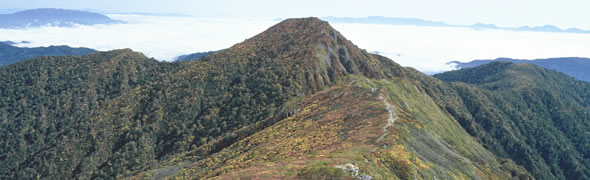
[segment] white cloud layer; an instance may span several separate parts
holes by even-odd
[[[529,32],[494,30],[477,30],[469,28],[434,27],[396,26],[392,25],[338,24],[333,24],[335,28],[360,47],[368,50],[381,52],[401,65],[413,67],[421,71],[430,73],[450,70],[455,68],[444,64],[450,61],[466,62],[478,59],[492,59],[503,57],[522,59],[529,59],[559,57],[590,57],[590,34],[559,33]]]
[[[22,44],[21,46],[31,47],[55,45],[67,45],[75,47],[86,47],[104,51],[115,49],[129,48],[142,52],[147,56],[162,60],[171,60],[176,56],[190,53],[224,49],[255,35],[265,30],[277,22],[269,20],[231,19],[208,18],[156,16],[132,15],[108,15],[112,18],[129,22],[128,24],[85,26],[77,26],[73,28],[45,27],[22,30],[16,30],[0,29],[0,41],[8,40],[17,42],[30,40],[31,44]]]
[[[341,33],[360,47],[372,51],[377,51],[404,66],[410,66],[424,72],[438,72],[452,69],[446,62],[458,60],[463,62],[479,59],[491,59],[503,57],[527,59],[557,57],[590,57],[590,34],[556,33],[505,31],[497,30],[476,30],[468,28],[426,27],[383,25],[355,24],[331,24]],[[234,19],[152,16],[134,15],[108,15],[113,18],[130,22],[129,24],[89,26],[79,26],[72,28],[46,27],[23,30],[14,30],[0,29],[0,41],[28,41],[32,43],[23,45],[30,47],[56,45],[67,45],[75,47],[87,47],[99,50],[107,50],[127,48],[142,52],[147,56],[162,60],[170,60],[179,55],[227,48],[259,33],[279,22],[270,20]]]

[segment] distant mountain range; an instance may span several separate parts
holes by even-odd
[[[76,10],[54,9],[47,8],[45,9],[35,9],[22,11],[9,14],[0,14],[0,28],[7,28],[14,29],[47,26],[70,27],[77,24],[82,25],[112,24],[125,23],[122,21],[114,20],[102,14]]]
[[[383,24],[400,25],[404,25],[427,26],[452,26],[443,22],[425,20],[421,19],[413,18],[386,17],[378,16],[370,16],[368,17],[359,18],[343,17],[324,17],[320,19],[335,23],[348,23],[371,24]]]
[[[2,43],[10,45],[25,44],[31,43],[28,41],[15,42],[11,41],[0,41],[0,43]]]
[[[522,31],[547,32],[555,32],[578,33],[590,33],[590,30],[584,30],[576,28],[562,29],[552,25],[548,25],[531,27],[527,26],[517,27],[499,27],[493,24],[487,24],[479,23],[471,25],[460,25],[448,24],[443,22],[426,20],[414,18],[383,17],[381,16],[371,16],[367,17],[358,18],[344,17],[324,17],[321,19],[334,23],[348,23],[371,24],[379,24],[402,25],[422,26],[437,27],[465,27],[477,29],[495,29],[499,30]]]
[[[188,61],[200,59],[204,57],[205,55],[217,52],[219,51],[208,51],[206,52],[200,52],[184,55],[183,55],[176,57],[174,61],[178,62],[179,61]]]
[[[464,68],[470,68],[489,63],[493,62],[498,61],[510,62],[519,64],[520,63],[528,63],[537,65],[547,69],[554,70],[566,74],[579,80],[590,82],[590,58],[564,57],[562,58],[554,58],[544,59],[528,60],[516,59],[504,58],[500,58],[493,60],[476,60],[469,62],[464,63],[456,61],[449,62],[448,64],[455,64],[457,68],[461,69]]]
[[[7,41],[3,42],[0,42],[0,66],[15,63],[27,59],[29,59],[41,56],[55,56],[78,55],[84,55],[89,54],[97,51],[92,49],[86,48],[74,48],[67,46],[54,46],[44,47],[28,48],[24,48],[12,46],[16,42]]]

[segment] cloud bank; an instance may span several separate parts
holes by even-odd
[[[444,63],[451,61],[467,62],[478,59],[492,59],[503,57],[522,59],[529,59],[559,57],[590,57],[590,34],[553,33],[543,32],[520,32],[500,30],[478,30],[470,28],[440,27],[427,27],[383,25],[343,24],[332,24],[335,28],[360,47],[375,51],[381,52],[386,56],[404,66],[411,66],[423,72],[431,73],[445,71],[455,68]]]
[[[207,18],[180,17],[133,15],[107,15],[111,18],[128,22],[127,24],[84,26],[80,25],[71,28],[51,27],[34,28],[23,30],[0,29],[0,39],[18,42],[25,40],[32,43],[19,45],[22,46],[31,47],[55,45],[67,45],[75,47],[87,47],[103,51],[115,49],[129,48],[142,52],[147,56],[162,60],[171,60],[176,56],[190,53],[223,49],[238,43],[263,31],[277,22],[269,20],[231,19]]]
[[[439,72],[454,69],[452,65],[445,65],[450,61],[458,61],[465,62],[477,59],[494,59],[500,57],[527,59],[559,57],[590,57],[590,34],[553,33],[541,32],[521,32],[497,30],[477,30],[469,28],[443,27],[426,27],[364,24],[345,24],[335,23],[331,25],[360,47],[372,52],[377,52],[392,59],[401,65],[413,67],[423,72],[430,73]],[[87,47],[99,50],[107,50],[129,48],[142,52],[147,56],[162,60],[170,60],[179,55],[227,48],[265,30],[278,22],[268,19],[234,19],[156,16],[134,15],[108,15],[112,18],[125,21],[130,24],[86,26],[78,26],[71,28],[45,27],[22,30],[14,30],[0,29],[0,41],[28,41],[32,43],[20,45],[30,47],[56,45],[67,45],[75,47]]]

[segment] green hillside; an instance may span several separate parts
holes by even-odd
[[[152,82],[167,79],[165,72],[173,71],[177,65],[159,62],[129,50],[107,51],[79,57],[68,56],[62,57],[42,57],[6,66],[0,67],[0,84],[1,88],[0,113],[0,135],[2,139],[0,145],[0,169],[3,179],[9,177],[20,179],[35,178],[38,174],[42,177],[51,177],[60,179],[78,177],[82,170],[99,172],[96,168],[105,163],[107,158],[119,153],[115,137],[119,139],[123,132],[113,128],[119,124],[114,124],[93,120],[100,115],[101,111],[114,102],[128,99],[122,97],[136,91]],[[94,169],[85,169],[90,166]]]
[[[439,74],[434,76],[440,79],[451,83],[448,87],[454,88],[454,93],[433,92],[469,133],[478,139],[485,147],[499,156],[513,159],[517,163],[524,166],[538,179],[590,179],[590,114],[590,83],[579,81],[560,73],[528,64],[515,64],[503,62],[495,62],[486,65]]]

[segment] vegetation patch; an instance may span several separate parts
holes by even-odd
[[[310,164],[302,169],[297,173],[297,178],[305,179],[332,180],[339,180],[341,179],[348,178],[352,179],[354,177],[349,174],[351,173],[346,172],[339,168],[334,167],[334,165],[332,165],[328,162],[324,161],[315,161]]]

